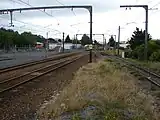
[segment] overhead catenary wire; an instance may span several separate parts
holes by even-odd
[[[160,5],[160,2],[157,3],[153,6],[150,8],[152,9],[157,6]],[[150,16],[160,11],[160,10],[157,10],[157,11],[150,13],[150,15],[148,16]]]
[[[157,3],[153,6],[150,8],[152,9],[160,4],[160,2]]]
[[[27,6],[29,6],[32,7],[32,5],[29,4],[29,0],[28,3],[25,2],[21,0],[15,1],[15,0],[9,0],[13,2],[15,2],[19,4],[23,4]],[[42,10],[38,10],[48,15],[48,16],[50,16],[50,17],[54,17],[55,19],[57,20],[58,23],[58,20],[55,18],[56,17]],[[18,22],[24,23],[24,22],[21,21]],[[50,31],[53,31],[53,30],[50,30]],[[58,31],[58,30],[55,30]],[[18,1],[19,1],[19,2]],[[20,3],[19,2],[20,2]],[[17,21],[17,20],[16,20]],[[26,24],[26,23],[25,23]],[[33,24],[32,24],[33,25]],[[34,25],[35,26],[35,25]],[[59,32],[60,32],[60,31]]]
[[[13,1],[17,3],[21,2],[22,3],[25,5],[32,7],[34,7],[28,3],[23,1],[24,0],[20,0],[14,1],[16,0],[11,0],[9,1]],[[57,21],[58,23],[58,21],[55,16],[53,16],[53,15],[46,12],[47,11],[39,10],[40,11],[43,13],[44,13],[49,16],[51,17],[54,17]],[[17,2],[18,1],[20,2]]]
[[[64,6],[66,5],[64,4],[58,0],[55,0],[56,2]]]
[[[64,4],[58,0],[55,0],[56,2],[64,6],[66,5]],[[74,16],[77,16],[73,9],[71,9],[72,12]],[[77,20],[78,20],[78,19],[77,18]],[[72,26],[71,25],[71,27],[72,27]]]
[[[20,2],[24,3],[24,4],[29,6],[32,7],[32,5],[30,5],[30,4],[25,2],[22,0],[17,0]],[[43,12],[49,16],[54,17],[54,18],[56,17],[42,10],[38,10],[42,12]],[[64,6],[66,5],[64,4],[58,0],[55,0],[56,2]],[[74,12],[73,14],[76,16],[76,14]],[[56,20],[58,21],[57,18]],[[73,11],[72,10],[72,12],[73,12]]]
[[[23,5],[29,6],[31,7],[33,6],[28,3],[30,2],[27,3],[21,0],[16,1],[14,0],[9,0],[11,1],[18,4]],[[38,25],[34,25],[34,24],[27,23],[17,20],[14,19],[14,21],[16,21],[24,24],[31,25],[33,28],[33,26],[37,27]],[[53,16],[48,13],[44,11],[40,10],[41,11],[48,15],[52,17],[55,17]],[[52,31],[59,31],[59,32],[61,31],[55,29],[53,30],[49,30]],[[44,28],[41,26],[38,27],[41,27],[42,30]],[[4,17],[3,19],[5,19]],[[2,17],[1,16],[1,18],[2,18]],[[9,19],[8,18],[8,20],[9,20]]]
[[[13,21],[18,22],[24,24],[24,25],[28,25],[34,27],[39,30],[38,28],[40,28],[42,30],[42,29],[45,30],[43,32],[45,31],[48,30],[52,32],[53,31],[54,33],[56,31],[60,33],[60,31],[56,29],[45,29],[43,26],[40,26],[40,25],[35,25],[30,23],[22,22],[24,21],[16,20],[16,19],[13,19]],[[1,15],[0,18],[9,20],[8,18],[4,18]],[[37,27],[39,27],[37,28]],[[9,27],[9,26],[8,26]]]
[[[33,6],[29,4],[29,1],[28,3],[23,1],[24,0],[18,0],[19,2],[24,3],[24,4],[29,6],[31,7]],[[59,1],[59,0],[55,0],[62,5],[65,5]],[[39,10],[41,11],[46,13],[45,11]],[[15,3],[15,0],[11,0],[14,1]],[[75,12],[74,15],[76,16]],[[48,14],[50,15],[51,14],[47,13]],[[51,10],[51,12],[52,12],[52,11]]]
[[[27,28],[28,27],[22,26],[18,27],[20,26],[14,26],[14,28],[17,28],[13,31],[17,31],[17,30],[22,33],[25,32],[31,32],[32,31],[34,35],[34,32],[36,32],[36,34],[39,33],[44,33],[44,31],[39,29]],[[4,28],[9,26],[6,25],[0,25],[1,26]],[[61,33],[54,33],[51,35],[56,35]],[[24,27],[25,27],[25,31],[24,32]],[[52,32],[51,30],[50,32]]]
[[[152,9],[158,5],[160,4],[160,2],[157,3],[153,6],[150,8]],[[140,18],[142,17],[142,15],[138,15],[134,21],[135,21]],[[145,4],[149,4],[155,1],[153,0],[149,1]],[[140,1],[137,1],[137,5],[138,3]],[[145,21],[141,22],[139,23],[145,23],[143,22]],[[149,14],[149,15],[150,16],[152,13]]]
[[[24,4],[15,0],[8,0],[14,3],[16,3],[20,5],[24,5]],[[26,6],[27,6],[27,5],[26,4]]]

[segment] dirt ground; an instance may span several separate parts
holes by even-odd
[[[0,95],[0,120],[35,120],[36,112],[36,111],[45,101],[50,99],[50,97],[57,93],[60,90],[67,84],[71,81],[75,71],[76,71],[82,66],[88,63],[89,55],[85,56],[75,62],[68,65],[51,73],[44,76],[38,79],[28,83],[15,89],[11,91]],[[95,59],[92,60],[95,61]]]

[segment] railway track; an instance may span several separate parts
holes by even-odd
[[[14,66],[2,69],[0,69],[0,74],[8,72],[15,70],[24,68],[32,66],[39,64],[46,63],[47,62],[56,60],[65,58],[66,57],[72,56],[81,53],[79,52],[75,52],[73,53],[68,53],[62,54],[58,54],[53,57],[52,57],[45,59],[37,61],[35,61],[27,63]]]
[[[133,70],[138,72],[145,78],[153,84],[157,86],[159,89],[160,87],[160,75],[151,71],[146,68],[143,68],[139,66],[138,65],[124,59],[116,56],[107,56],[111,58],[111,59],[115,59],[115,60],[120,62],[121,63],[125,66],[127,66],[129,68],[133,69]]]
[[[146,69],[147,68],[143,68],[139,66],[136,64],[130,62],[122,58],[115,57],[118,59],[124,63],[125,63],[126,66],[133,69],[138,72],[149,81],[153,84],[160,88],[160,75],[151,71]]]
[[[79,59],[85,55],[75,55],[70,57],[69,57],[59,60],[56,61],[52,64],[48,65],[44,67],[42,67],[38,69],[31,71],[21,75],[14,77],[1,81],[0,82],[0,93],[2,93],[10,90],[17,87],[22,85],[33,80],[45,75],[57,69],[67,65]]]

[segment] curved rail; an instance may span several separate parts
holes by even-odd
[[[137,71],[144,77],[153,84],[160,88],[160,75],[151,71],[150,71],[145,68],[143,68],[139,66],[138,65],[128,61],[122,58],[116,56],[110,55],[106,55],[112,59],[114,58],[115,59],[121,62],[122,63],[123,61],[123,65],[128,66],[126,67],[131,68],[135,70],[136,71]]]
[[[137,71],[144,77],[151,82],[153,82],[151,83],[157,86],[160,87],[160,75],[151,71],[150,71],[145,68],[143,68],[139,66],[136,64],[135,64],[123,59],[124,58],[115,57],[122,61],[126,63],[128,66],[129,67],[131,67]]]

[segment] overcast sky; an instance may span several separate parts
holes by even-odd
[[[130,10],[125,10],[125,8],[120,8],[119,5],[136,4],[148,4],[150,8],[156,8],[160,9],[160,4],[159,0],[0,0],[0,9],[13,8],[27,7],[36,6],[40,6],[63,5],[93,5],[93,33],[105,34],[106,39],[108,40],[109,36],[113,34],[116,35],[118,34],[118,27],[120,24],[121,28],[121,41],[127,41],[127,39],[131,37],[132,33],[135,29],[137,27],[145,29],[145,12],[143,8],[133,8]],[[72,39],[74,34],[81,33],[89,33],[89,14],[87,10],[83,9],[73,9],[73,11],[70,9],[60,9],[56,10],[47,10],[44,12],[40,11],[22,11],[22,13],[18,12],[14,13],[13,17],[14,21],[13,22],[15,26],[11,28],[20,32],[26,31],[30,31],[36,34],[42,35],[46,38],[46,33],[48,32],[49,37],[60,38],[62,37],[62,32],[65,32],[65,35],[69,34]],[[159,22],[160,16],[160,10],[149,10],[149,32],[155,40],[156,39],[160,38],[159,30],[160,26]],[[10,28],[6,26],[8,26],[10,22],[10,19],[9,15],[0,15],[0,26],[2,27]],[[102,36],[96,36],[92,38],[99,40],[97,41],[102,41]],[[82,36],[79,36],[79,40],[80,38]]]

